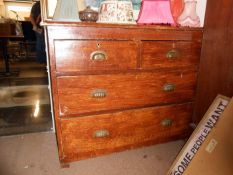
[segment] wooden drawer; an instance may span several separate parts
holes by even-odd
[[[197,66],[199,62],[201,47],[201,43],[199,42],[186,42],[178,41],[180,42],[170,41],[163,41],[159,42],[155,41],[146,41],[142,42],[142,69],[167,68],[183,67],[190,66]]]
[[[73,160],[79,160],[122,150],[127,148],[128,149],[143,145],[147,145],[178,138],[188,134],[188,126],[191,121],[192,107],[192,103],[184,104],[152,108],[146,108],[138,110],[131,110],[122,112],[77,118],[67,119],[61,119],[62,139],[63,149],[63,162],[69,162]]]
[[[16,24],[12,23],[0,23],[0,35],[3,36],[7,36],[16,35]]]
[[[150,106],[158,104],[178,103],[181,102],[193,100],[196,81],[196,72],[188,71],[181,72],[177,71],[178,72],[163,73],[165,72],[157,73],[148,72],[140,73],[114,74],[104,75],[96,75],[60,77],[57,79],[57,83],[59,99],[59,106],[60,116],[77,116],[77,114],[86,114],[96,112],[111,110],[126,109],[138,107]]]
[[[119,70],[136,69],[137,64],[137,60],[138,50],[136,43],[131,41],[120,41],[84,40],[54,40],[55,49],[56,67],[56,71],[61,72],[84,71],[112,70]]]

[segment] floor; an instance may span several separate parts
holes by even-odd
[[[35,61],[35,58],[31,57],[26,59],[17,59],[11,60],[10,65],[10,71],[14,73],[9,76],[5,76],[2,74],[0,74],[0,136],[19,134],[26,133],[35,132],[50,131],[52,128],[52,121],[50,103],[48,85],[48,81],[46,65],[40,64]],[[4,66],[3,61],[4,60],[0,59],[0,72],[4,72]]]
[[[45,133],[36,133],[21,135],[4,137],[0,137],[0,174],[3,175],[165,175],[168,169],[184,143],[182,140],[157,145],[118,153],[114,153],[106,156],[75,162],[70,164],[70,168],[60,168],[58,157],[55,134],[51,132]]]
[[[37,63],[32,59],[23,59],[11,62],[10,67],[13,72],[12,76],[5,77],[0,74],[0,162],[0,175],[88,175],[164,175],[172,163],[184,143],[182,140],[128,151],[121,152],[86,160],[75,162],[70,164],[70,168],[60,168],[58,157],[55,133],[51,132],[52,125],[52,121],[47,78],[46,66]],[[4,71],[4,65],[0,58],[0,72]]]

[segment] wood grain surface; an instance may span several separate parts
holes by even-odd
[[[217,1],[219,0],[211,0],[207,2],[205,22],[205,27],[204,31],[202,52],[201,56],[199,78],[198,83],[196,105],[193,119],[197,123],[201,120],[207,110],[217,95],[220,94],[230,97],[233,97],[233,21],[233,1],[231,0]]]
[[[137,65],[137,60],[138,50],[137,43],[132,41],[114,41],[92,40],[55,40],[56,66],[56,71],[61,72],[84,71],[108,70],[121,70],[136,69]],[[99,60],[94,60],[92,55],[95,51],[98,54],[104,53],[104,58]]]
[[[124,109],[147,106],[162,104],[177,103],[187,101],[191,101],[194,97],[197,76],[196,72],[188,71],[176,71],[178,72],[155,73],[118,74],[98,75],[64,77],[60,77],[57,79],[60,111],[60,116],[71,116],[77,117],[81,114],[103,111],[120,109]],[[98,98],[92,97],[92,93],[97,90],[104,90],[107,96]],[[164,88],[167,84],[173,84],[175,89],[170,91],[165,91]]]
[[[148,69],[169,68],[183,68],[189,66],[197,67],[199,64],[200,55],[201,47],[201,43],[199,42],[194,42],[172,41],[143,41],[142,44],[142,68],[144,69]],[[174,55],[171,55],[173,50],[174,53],[175,51]],[[170,56],[169,58],[169,54],[170,52]]]
[[[96,24],[44,21],[46,37],[47,51],[49,59],[49,71],[51,79],[52,95],[60,162],[65,163],[97,156],[105,154],[181,138],[188,134],[188,126],[191,121],[193,101],[195,96],[200,47],[202,38],[202,29],[192,28],[183,28],[164,26],[145,26]],[[179,53],[177,59],[167,60],[167,53],[172,49],[177,49]],[[91,56],[96,50],[98,54],[96,58],[101,59],[107,55],[106,59],[99,61],[93,61]],[[165,120],[169,125],[165,127],[160,124]],[[164,91],[164,86],[169,91]]]
[[[121,112],[85,117],[61,120],[63,150],[64,156],[62,160],[64,162],[68,162],[97,156],[125,149],[131,149],[143,145],[149,145],[153,143],[156,143],[176,137],[187,135],[189,130],[188,124],[190,123],[192,114],[192,104],[190,103],[177,105],[151,108],[145,108],[137,110],[132,110]],[[95,138],[95,131],[106,130],[110,133],[106,137]],[[172,120],[172,124],[169,126],[163,126],[162,123],[164,119],[168,119]]]

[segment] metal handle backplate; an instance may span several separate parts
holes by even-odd
[[[107,91],[103,89],[98,89],[94,90],[92,93],[91,91],[91,96],[94,98],[105,98],[107,95]]]
[[[166,83],[165,85],[164,83],[163,89],[165,92],[174,91],[176,87],[175,84],[170,83]]]
[[[91,53],[90,58],[91,60],[96,61],[102,61],[107,60],[107,56],[106,52],[102,51],[95,51]]]
[[[161,121],[161,125],[165,127],[171,126],[173,124],[173,120],[171,119],[165,119]]]
[[[172,49],[168,51],[166,55],[166,57],[170,60],[175,59],[179,57],[179,51],[176,49]]]
[[[96,138],[101,138],[108,137],[110,134],[108,130],[104,129],[100,130],[98,130],[93,133],[93,137]]]

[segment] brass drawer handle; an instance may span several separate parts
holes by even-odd
[[[102,51],[95,51],[91,53],[90,59],[94,61],[102,61],[107,60],[107,56],[106,52]]]
[[[93,137],[96,138],[101,138],[108,137],[110,134],[108,130],[104,129],[100,130],[98,130],[94,132]]]
[[[174,91],[176,87],[175,84],[169,83],[165,84],[165,86],[164,84],[163,89],[165,92]]]
[[[170,60],[178,58],[179,54],[179,51],[176,49],[172,49],[168,51],[166,55],[166,57]]]
[[[96,89],[98,90],[94,90],[91,94],[92,97],[95,98],[105,98],[107,95],[107,91],[103,89]]]
[[[168,127],[172,125],[173,124],[173,120],[171,119],[165,119],[161,121],[161,125],[165,127]]]

